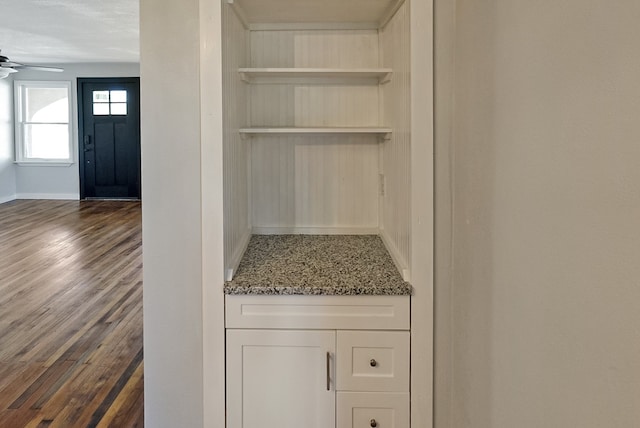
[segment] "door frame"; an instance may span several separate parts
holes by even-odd
[[[85,84],[106,83],[135,83],[136,97],[138,101],[138,109],[137,132],[138,136],[137,147],[137,152],[138,182],[137,184],[140,201],[142,199],[141,178],[141,156],[140,113],[140,77],[101,77],[85,78],[77,77],[77,101],[78,123],[78,146],[77,144],[79,167],[79,188],[80,200],[86,200],[85,189],[85,163],[84,140],[84,103],[83,90]]]

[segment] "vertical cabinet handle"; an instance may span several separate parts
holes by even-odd
[[[326,352],[326,390],[329,391],[330,391],[330,352]]]
[[[326,352],[326,390],[329,391],[330,391],[330,352]]]

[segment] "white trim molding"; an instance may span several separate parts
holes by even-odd
[[[10,195],[8,196],[0,197],[0,204],[4,204],[5,203],[10,202],[17,199],[16,195]]]
[[[47,200],[80,200],[79,193],[73,194],[44,193],[18,193],[14,199],[27,200],[34,200],[38,199]]]

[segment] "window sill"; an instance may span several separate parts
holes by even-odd
[[[44,166],[47,167],[51,166],[56,167],[68,167],[74,164],[74,162],[68,161],[15,161],[14,164],[21,166],[26,166],[30,167],[35,166],[40,167]]]

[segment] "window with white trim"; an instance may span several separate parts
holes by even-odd
[[[63,81],[14,81],[14,87],[16,146],[16,163],[69,164],[73,162],[71,123],[71,83]]]

